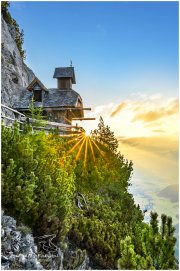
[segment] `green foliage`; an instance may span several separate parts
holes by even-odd
[[[174,249],[176,241],[176,239],[173,235],[174,231],[174,227],[172,227],[172,219],[173,218],[169,217],[170,223],[168,223],[167,218],[167,216],[163,214],[161,217],[161,223],[160,228],[157,218],[158,217],[157,213],[155,213],[151,212],[151,219],[150,221],[151,227],[146,226],[145,230],[143,234],[143,242],[145,243],[146,251],[147,255],[151,255],[151,256],[155,269],[177,269],[176,262],[175,263]],[[168,226],[170,231],[168,234]],[[170,232],[170,237],[169,235]]]
[[[46,125],[46,121],[44,119],[42,107],[36,107],[34,106],[34,102],[33,97],[29,106],[29,111],[27,115],[28,117],[32,119],[33,123],[32,121],[32,127],[36,128],[39,127],[45,127]]]
[[[46,135],[43,131],[35,134],[25,133],[20,134],[16,125],[13,130],[2,126],[2,205],[11,212],[16,217],[29,225],[35,230],[40,233],[55,232],[60,236],[64,236],[69,227],[72,212],[73,196],[75,190],[72,157],[67,157],[67,163],[62,164],[60,160],[62,153],[65,151],[62,139]]]
[[[157,219],[158,215],[155,211],[154,213],[152,212],[151,211],[150,216],[151,218],[150,223],[153,230],[153,234],[157,234],[158,232],[158,220]]]
[[[113,134],[108,133],[101,118],[98,132],[93,133],[94,140],[90,138],[79,138],[65,139],[61,138],[56,130],[47,136],[43,131],[34,133],[26,126],[21,134],[16,123],[12,130],[2,126],[2,206],[21,221],[26,223],[33,229],[36,234],[55,233],[59,241],[66,237],[82,250],[86,249],[101,268],[106,269],[137,269],[141,270],[166,269],[176,269],[174,250],[176,240],[174,236],[174,228],[172,224],[172,218],[162,214],[160,226],[157,213],[151,212],[150,226],[143,222],[143,215],[139,207],[135,205],[133,197],[128,191],[129,182],[132,174],[132,161],[128,162],[117,150]],[[82,208],[79,208],[77,202],[79,193],[84,197]],[[82,260],[84,254],[78,250],[78,262]],[[72,258],[72,266],[77,266],[77,258]],[[79,145],[81,139],[84,143]]]
[[[68,262],[66,261],[64,261],[64,265],[66,270],[76,270],[83,262],[86,256],[86,252],[84,249],[83,251],[79,249],[75,250],[71,256],[69,254]]]
[[[136,254],[134,250],[134,246],[131,242],[131,237],[129,236],[128,235],[125,239],[120,242],[120,251],[122,251],[121,253],[121,257],[118,261],[118,269],[125,270],[131,270],[136,269],[137,265],[137,263]]]
[[[1,13],[5,21],[9,24],[13,23],[12,22],[12,18],[8,10],[9,6],[10,6],[10,2],[8,1],[1,1]]]
[[[86,158],[86,164],[84,161],[86,156],[84,155],[86,147],[82,148],[82,154],[77,162],[77,165],[75,169],[76,179],[76,185],[78,189],[83,192],[87,190],[88,192],[92,192],[100,194],[107,194],[112,197],[117,198],[125,192],[123,191],[128,189],[129,183],[133,171],[133,167],[132,161],[125,160],[123,155],[119,152],[117,152],[117,141],[112,132],[105,133],[110,128],[108,127],[105,128],[102,118],[100,120],[99,130],[95,130],[92,134],[91,144],[93,148],[93,156],[92,153],[90,143],[87,147],[87,151],[88,155]],[[111,136],[108,135],[111,134]]]
[[[15,41],[17,45],[18,49],[23,60],[27,59],[26,58],[25,51],[23,50],[24,36],[24,32],[23,28],[21,31],[19,28],[19,26],[15,20],[13,19],[12,25],[15,27],[16,33]]]
[[[10,2],[8,1],[2,1],[1,4],[1,12],[3,17],[7,24],[8,24],[14,27],[16,32],[15,41],[17,45],[19,51],[22,58],[25,59],[25,51],[23,49],[24,35],[24,31],[22,30],[20,30],[19,26],[16,21],[17,20],[13,19],[8,9],[10,5]]]
[[[95,140],[97,146],[94,150],[94,161],[92,156],[90,147],[87,148],[88,154],[85,171],[83,162],[84,157],[85,147],[75,169],[77,190],[84,193],[87,201],[88,209],[76,214],[73,225],[69,235],[70,239],[72,240],[82,248],[86,248],[97,262],[102,268],[109,269],[119,268],[120,269],[161,269],[165,266],[169,266],[173,269],[175,269],[174,245],[173,241],[169,241],[162,240],[162,235],[158,225],[157,213],[151,213],[151,218],[150,227],[143,222],[143,215],[139,208],[134,203],[133,197],[129,194],[127,189],[130,184],[129,181],[132,174],[132,161],[128,162],[121,154],[117,152],[116,143],[114,139],[114,135],[109,132],[109,127],[106,128],[101,117],[99,127],[100,128],[92,133],[93,140]],[[173,233],[173,229],[171,221],[169,219],[169,233]],[[166,241],[170,247],[166,250]],[[166,254],[166,257],[161,256]]]
[[[110,127],[109,126],[105,126],[104,122],[102,117],[101,116],[99,121],[98,128],[92,132],[92,135],[93,139],[104,145],[107,148],[114,153],[116,153],[118,148],[118,142],[114,135],[114,132],[110,131]]]
[[[107,196],[103,196],[91,194],[87,199],[88,210],[83,212],[83,216],[74,221],[73,227],[71,231],[70,238],[73,239],[76,244],[78,243],[82,248],[87,248],[96,259],[99,264],[104,268],[115,268],[116,259],[120,256],[119,245],[122,239],[132,232],[132,229],[136,227],[136,223],[139,223],[143,218],[140,210],[136,208],[133,201],[131,196],[127,193],[125,197],[122,197],[118,200],[114,200]],[[129,208],[127,213],[127,207],[128,206],[124,207],[123,201],[129,199]],[[128,211],[129,213],[127,216]]]
[[[24,225],[21,225],[17,227],[17,230],[21,232],[22,235],[32,234],[32,232],[30,228]]]

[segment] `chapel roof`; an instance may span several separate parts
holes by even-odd
[[[42,107],[77,107],[78,99],[82,104],[82,99],[80,95],[75,91],[71,89],[72,90],[59,90],[55,88],[50,88],[52,89],[46,89],[49,90],[43,93],[42,94]],[[20,96],[18,100],[14,103],[13,108],[20,109],[30,108],[29,107],[30,102],[33,97],[33,92],[27,91],[28,90],[24,88],[20,90],[19,89],[20,95]]]
[[[41,87],[41,89],[45,90],[46,92],[47,90],[47,89],[40,80],[36,77],[35,77],[32,82],[28,85],[27,90],[32,91],[34,86],[37,84]]]
[[[75,84],[76,84],[75,74],[74,69],[74,67],[56,67],[54,73],[53,78],[72,78],[72,83]]]

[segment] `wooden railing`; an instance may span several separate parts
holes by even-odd
[[[24,123],[21,121],[21,117],[25,117],[25,115],[16,110],[13,109],[5,105],[1,104],[1,117],[2,119],[6,119],[10,121],[15,122],[15,121],[19,123]],[[2,111],[2,108],[6,109],[7,110],[8,110],[13,113],[14,117],[15,118],[12,118],[8,116],[5,115],[5,112]]]
[[[79,134],[83,132],[84,130],[82,127],[69,125],[70,124],[65,124],[57,122],[55,122],[45,121],[45,127],[38,127],[34,125],[33,125],[36,121],[37,120],[28,117],[22,113],[7,106],[3,104],[1,104],[1,118],[5,120],[8,120],[8,125],[6,122],[6,126],[10,127],[15,122],[19,123],[20,129],[20,131],[22,131],[21,126],[22,128],[22,124],[27,123],[31,125],[34,130],[43,130],[47,131],[47,132],[57,128],[59,129],[60,135],[64,135]],[[5,111],[9,110],[14,117],[7,116]]]

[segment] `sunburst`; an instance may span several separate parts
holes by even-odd
[[[62,158],[62,159],[66,156],[67,156],[71,153],[76,152],[75,160],[77,161],[80,159],[84,160],[83,161],[83,171],[85,171],[87,166],[87,160],[89,155],[91,155],[94,163],[96,159],[95,152],[95,150],[98,151],[103,158],[106,158],[105,152],[102,150],[101,149],[99,145],[90,135],[86,135],[85,131],[84,133],[83,131],[82,134],[73,138],[73,139],[68,140],[67,143],[68,145],[72,145],[72,146],[66,153]]]
[[[85,151],[84,160],[83,167],[85,170],[86,166],[87,154],[88,142],[88,138],[86,135],[85,142]]]
[[[84,137],[83,141],[80,147],[76,156],[76,160],[78,160],[81,154],[82,149],[86,140],[86,137]]]
[[[89,145],[90,147],[93,159],[94,163],[95,161],[95,157],[93,147],[91,141],[92,141],[90,136],[88,136]]]

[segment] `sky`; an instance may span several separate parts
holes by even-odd
[[[30,66],[46,87],[56,87],[56,81],[53,77],[54,68],[60,66],[69,66],[71,60],[75,68],[77,83],[74,88],[83,98],[85,106],[92,107],[113,102],[120,101],[133,92],[142,92],[148,94],[159,92],[168,97],[172,95],[177,96],[178,86],[178,2],[50,2],[13,2],[12,0],[10,11],[25,33],[24,47],[26,51],[27,55],[26,63]]]
[[[178,2],[69,2],[27,2],[11,1],[10,12],[24,31],[24,47],[26,51],[26,63],[47,88],[56,87],[56,81],[53,77],[55,67],[64,66],[69,66],[71,59],[75,70],[77,84],[72,87],[83,97],[84,107],[91,107],[93,112],[87,112],[87,116],[96,117],[97,121],[79,123],[89,131],[96,127],[100,113],[115,132],[116,136],[128,136],[129,131],[133,136],[152,136],[165,130],[168,134],[176,131],[177,123],[172,120],[175,116],[166,111],[165,106],[170,104],[172,99],[178,99]],[[141,114],[146,114],[146,118],[156,118],[156,121],[149,121],[148,128]],[[135,105],[139,106],[138,116],[135,114]],[[164,118],[168,118],[168,126],[164,123]],[[122,106],[122,111],[117,109]]]
[[[179,190],[173,188],[178,185],[178,109],[179,105],[178,94],[179,83],[178,58],[179,39],[178,34],[178,2],[171,1],[165,2],[55,2],[48,2],[11,2],[10,12],[25,32],[24,41],[24,48],[27,54],[26,63],[47,88],[56,87],[56,81],[53,77],[55,67],[70,66],[71,59],[75,70],[77,84],[72,87],[82,96],[85,107],[91,107],[93,111],[85,113],[87,117],[96,117],[96,121],[83,122],[79,123],[88,131],[97,127],[99,116],[104,118],[105,123],[111,127],[119,141],[119,150],[129,159],[133,159],[134,169],[133,189],[140,194],[142,189],[147,198],[152,194],[154,206],[162,212],[164,202],[160,192],[167,188],[171,191],[170,196],[166,198],[166,210],[172,214],[177,224],[178,204],[171,201],[173,195]]]

